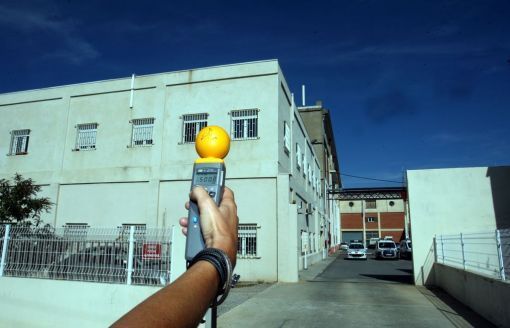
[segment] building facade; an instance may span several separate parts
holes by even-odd
[[[341,188],[341,184],[339,162],[337,154],[331,119],[329,112],[326,108],[324,108],[321,101],[317,101],[315,105],[309,106],[297,107],[302,118],[319,161],[321,170],[321,188],[324,190],[336,189]],[[329,222],[324,222],[324,231],[327,235],[326,243],[331,251],[335,251],[340,242],[340,230],[339,221],[335,219],[339,217],[338,205],[336,201],[330,198],[324,198],[324,211],[331,214]],[[331,231],[335,233],[327,233]]]
[[[368,248],[369,247],[371,238],[392,238],[395,242],[399,242],[403,239],[410,237],[406,206],[406,188],[369,188],[359,189],[344,189],[335,195],[340,201],[340,221],[342,241],[347,243],[351,240],[362,240]]]
[[[326,190],[331,178],[321,170],[322,164],[294,101],[277,60],[264,61],[181,71],[10,93],[0,95],[0,151],[7,156],[0,156],[0,178],[11,178],[16,172],[32,179],[43,188],[41,195],[49,197],[55,204],[51,212],[43,216],[44,221],[55,226],[61,225],[108,227],[135,225],[140,228],[178,226],[178,220],[187,214],[184,207],[189,191],[193,163],[197,156],[194,147],[194,139],[199,130],[206,125],[220,125],[229,132],[232,140],[229,154],[225,160],[227,171],[226,185],[235,191],[240,223],[237,272],[241,274],[243,280],[295,281],[303,260],[317,261],[324,255],[326,235],[333,234],[332,240],[339,240],[338,233],[330,229],[325,233],[323,222],[330,222],[333,204],[326,205]],[[179,258],[181,272],[185,271],[184,252],[185,238],[176,233],[174,245]]]

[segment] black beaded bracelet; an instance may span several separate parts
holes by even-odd
[[[222,303],[227,296],[229,292],[231,286],[232,274],[232,266],[229,258],[224,251],[214,248],[206,248],[198,253],[188,264],[188,268],[195,264],[196,262],[201,261],[206,261],[212,264],[218,272],[220,279],[217,296],[213,302],[212,306],[216,306]],[[219,296],[221,296],[219,300],[216,298]]]

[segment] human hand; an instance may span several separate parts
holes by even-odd
[[[233,192],[227,187],[224,188],[223,196],[219,208],[203,187],[198,186],[193,188],[190,194],[190,199],[198,204],[200,215],[200,222],[202,233],[206,246],[223,250],[229,257],[234,267],[236,263],[237,245],[237,230],[238,226],[237,207],[234,198]],[[187,234],[188,221],[187,217],[182,217],[179,222],[185,235]],[[189,202],[186,202],[185,208],[189,211]]]

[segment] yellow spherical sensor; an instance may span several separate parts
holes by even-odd
[[[197,152],[200,157],[195,163],[206,163],[223,162],[223,158],[225,158],[229,151],[230,145],[230,140],[229,136],[225,130],[218,126],[207,126],[202,129],[196,137],[195,146]]]

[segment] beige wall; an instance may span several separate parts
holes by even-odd
[[[6,327],[107,327],[136,305],[160,289],[157,287],[133,286],[114,284],[79,282],[3,277],[0,281],[0,326]]]
[[[434,258],[433,247],[433,239],[435,235],[490,231],[496,229],[490,179],[487,175],[488,167],[471,168],[438,169],[428,170],[407,170],[411,230],[413,243],[413,262],[415,282],[419,284],[426,284],[433,283],[432,266]]]
[[[391,200],[376,200],[376,209],[366,209],[367,212],[373,211],[382,212],[404,212],[404,203],[402,199],[395,199]],[[362,213],[362,200],[350,200],[348,201],[339,201],[340,205],[340,209],[341,213]],[[390,206],[389,203],[391,201],[395,202],[393,206]],[[353,207],[349,206],[349,202],[353,202]]]
[[[61,226],[67,223],[87,223],[92,226],[111,226],[115,227],[124,224],[146,224],[149,226],[156,226],[156,215],[152,211],[156,204],[150,202],[152,193],[149,182],[142,182],[138,183],[114,183],[71,185],[60,185],[59,204],[57,211],[57,219],[56,226]]]

